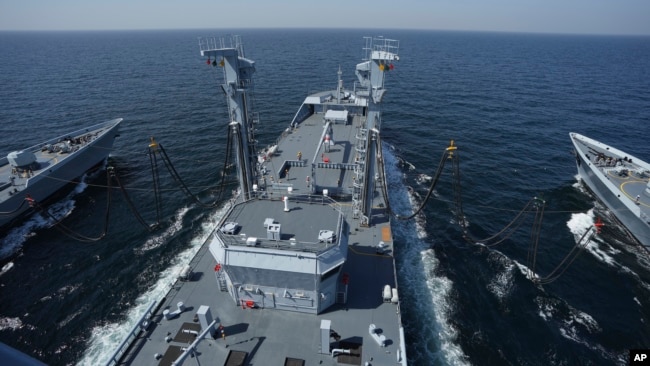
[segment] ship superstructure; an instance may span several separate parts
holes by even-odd
[[[380,192],[384,187],[382,157],[378,142],[381,125],[381,102],[385,94],[384,81],[397,59],[398,41],[381,38],[366,38],[367,58],[355,67],[357,81],[351,89],[344,88],[341,69],[334,89],[308,95],[276,144],[257,151],[253,131],[256,120],[249,103],[255,63],[244,56],[240,38],[232,38],[230,43],[222,39],[201,39],[201,53],[212,66],[223,68],[224,80],[222,87],[227,97],[230,119],[229,144],[235,153],[240,187],[237,199],[162,303],[155,305],[132,333],[132,339],[117,351],[110,363],[155,364],[181,364],[191,356],[220,365],[262,364],[267,365],[360,364],[385,365],[406,364],[404,333],[402,329],[390,219]]]

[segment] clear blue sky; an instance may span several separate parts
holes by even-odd
[[[357,0],[106,0],[0,0],[0,30],[83,30],[136,29],[223,28],[276,28],[299,27],[350,28],[472,30],[559,33],[606,34],[637,34],[650,35],[650,0],[390,0],[361,1]]]

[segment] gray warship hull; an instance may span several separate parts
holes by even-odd
[[[106,159],[111,151],[115,138],[119,133],[119,125],[123,119],[115,119],[66,134],[49,140],[18,152],[14,152],[0,159],[0,226],[10,225],[32,211],[32,207],[26,202],[26,198],[30,198],[37,202],[43,202],[66,185]]]
[[[576,133],[571,133],[570,136],[576,152],[576,160],[579,176],[584,183],[642,245],[650,246],[650,181],[650,165],[640,159],[608,145]]]

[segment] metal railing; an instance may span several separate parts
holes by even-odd
[[[148,320],[153,314],[154,308],[158,301],[153,301],[149,306],[145,312],[139,319],[129,333],[121,343],[106,364],[107,366],[112,365],[117,365],[122,357],[134,340],[142,330],[144,330],[150,325]]]
[[[275,240],[258,237],[255,243],[247,242],[248,236],[240,234],[234,235],[224,234],[219,230],[215,230],[215,235],[226,245],[244,246],[306,252],[315,253],[320,253],[338,244],[342,234],[344,221],[343,219],[344,215],[341,205],[336,201],[330,197],[321,195],[296,195],[291,197],[291,202],[296,203],[319,204],[329,206],[339,214],[335,231],[336,235],[336,239],[332,242],[318,242],[287,240]],[[281,198],[264,198],[260,196],[250,198],[251,199],[235,204],[231,209],[223,218],[226,218],[241,205],[245,204],[250,201],[259,200],[279,201]]]

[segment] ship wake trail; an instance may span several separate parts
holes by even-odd
[[[104,169],[98,169],[97,171],[84,174],[73,190],[63,199],[50,205],[46,208],[49,214],[46,217],[41,214],[35,214],[23,223],[16,227],[10,230],[0,243],[0,260],[8,258],[19,252],[26,240],[35,235],[37,230],[50,227],[50,226],[68,216],[73,212],[76,202],[74,198],[85,191],[88,186],[87,181],[95,179]]]
[[[616,261],[613,256],[621,252],[602,242],[596,241],[594,237],[586,244],[585,249],[600,261],[610,266],[615,267],[620,266]],[[590,209],[587,213],[576,213],[572,214],[571,218],[567,223],[567,225],[577,241],[588,230],[592,227],[595,220],[594,209]],[[600,244],[607,247],[604,250]]]
[[[622,243],[616,248],[608,243],[610,237],[607,241],[598,236],[594,236],[587,244],[585,248],[592,256],[611,267],[628,274],[633,277],[645,287],[650,289],[650,284],[642,279],[642,276],[629,266],[639,265],[638,270],[645,271],[650,270],[650,262],[648,257],[645,252],[635,246],[626,245]],[[591,209],[585,213],[574,213],[567,224],[571,232],[577,240],[587,230],[592,226],[596,218],[596,212],[606,209],[596,202],[595,208]],[[624,248],[633,259],[631,263],[626,257],[626,253],[622,250],[617,248]]]
[[[503,268],[502,272],[497,272],[488,285],[488,290],[495,295],[504,306],[513,300],[511,294],[515,286],[524,286],[523,282],[515,285],[516,269],[536,287],[534,302],[538,316],[564,338],[600,354],[603,358],[611,360],[615,363],[620,363],[624,361],[624,355],[609,351],[602,345],[591,340],[602,332],[602,328],[591,315],[572,306],[565,300],[549,294],[542,285],[533,281],[539,275],[531,272],[528,267],[496,250],[492,250],[489,256],[490,262],[496,263]],[[550,364],[562,364],[567,360],[556,360],[557,346],[552,345],[548,352],[546,361]]]
[[[450,323],[454,307],[451,297],[453,283],[447,278],[436,273],[439,262],[430,246],[423,226],[424,218],[414,221],[393,221],[393,228],[396,240],[403,243],[398,251],[398,275],[403,301],[413,305],[407,310],[403,307],[404,316],[405,328],[409,330],[409,323],[418,323],[417,328],[423,327],[423,331],[410,337],[408,344],[409,364],[430,364],[431,360],[436,360],[436,363],[455,365],[463,365],[468,364],[466,356],[457,343],[458,330]],[[418,206],[417,198],[408,192],[402,179],[397,157],[388,144],[384,144],[384,156],[391,204],[397,212],[407,212]]]
[[[621,253],[621,250],[611,247],[607,242],[612,242],[617,245],[617,248],[627,251],[635,258],[637,263],[646,270],[650,270],[650,257],[647,250],[638,245],[629,245],[636,240],[631,238],[629,233],[616,218],[609,209],[604,206],[598,201],[594,199],[593,203],[594,207],[585,214],[574,214],[568,224],[573,235],[578,235],[577,232],[585,232],[586,228],[580,229],[588,223],[587,217],[591,222],[595,221],[596,217],[600,217],[604,222],[603,234],[604,238],[600,239],[596,237],[596,242],[589,243],[588,250],[595,256],[604,262],[614,267],[620,265],[614,260],[613,256]],[[591,194],[584,186],[579,175],[575,175],[575,182],[572,186],[577,190],[586,196],[592,198]],[[600,245],[607,249],[600,249]],[[630,270],[624,267],[624,270]],[[579,221],[583,225],[578,224]]]
[[[163,298],[182,270],[196,254],[216,226],[220,219],[227,211],[231,204],[230,200],[226,205],[218,209],[212,216],[203,221],[199,234],[190,241],[190,247],[182,252],[172,261],[167,269],[161,272],[156,282],[146,291],[141,294],[135,301],[135,305],[127,311],[125,319],[119,323],[97,324],[92,331],[92,335],[88,342],[88,346],[78,365],[95,365],[106,364],[114,351],[141,317],[152,302]],[[182,209],[177,212],[175,223],[182,223],[182,218],[189,209]],[[174,235],[163,235],[156,237],[167,240]],[[148,239],[148,243],[153,239]]]
[[[498,297],[502,304],[508,298],[513,286],[513,277],[516,269],[537,288],[537,295],[534,299],[538,316],[555,329],[563,338],[587,348],[614,363],[623,364],[628,354],[609,350],[601,344],[595,341],[603,331],[597,320],[586,312],[577,309],[565,300],[549,294],[544,287],[534,281],[539,275],[523,264],[496,250],[492,250],[489,256],[490,262],[497,263],[504,270],[497,272],[488,286],[488,290]],[[621,252],[608,245],[596,236],[584,248],[599,261],[635,278],[643,292],[648,291],[650,288],[637,273],[617,261],[614,257]],[[566,224],[577,242],[584,233],[592,227],[595,217],[593,208],[585,213],[574,213]],[[643,306],[638,296],[633,299],[641,306]],[[548,361],[552,363],[554,355],[548,354]]]
[[[535,302],[538,307],[538,314],[544,321],[555,326],[561,336],[571,341],[582,345],[599,354],[604,358],[620,364],[624,363],[627,355],[614,353],[606,350],[602,345],[591,342],[586,338],[602,333],[602,329],[596,320],[590,315],[571,306],[565,300],[540,295],[535,298]]]
[[[151,237],[144,243],[142,247],[136,249],[135,252],[138,255],[142,255],[149,251],[157,248],[166,243],[168,239],[172,238],[176,233],[182,229],[183,225],[183,219],[186,215],[193,207],[183,207],[177,211],[174,217],[173,221],[170,226],[161,233],[157,235]]]
[[[495,274],[487,286],[488,290],[494,295],[502,306],[507,306],[509,297],[512,292],[514,285],[514,273],[516,265],[507,257],[496,251],[491,251],[488,255],[488,260],[491,264],[499,269],[495,271]]]

